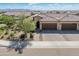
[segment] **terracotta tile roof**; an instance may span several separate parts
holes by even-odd
[[[61,21],[79,21],[79,16],[73,15],[68,15],[68,16],[63,18]]]
[[[44,14],[37,14],[30,16],[33,17],[39,16],[45,18],[43,17],[48,17]]]
[[[55,18],[47,17],[40,19],[40,21],[57,21]]]
[[[43,18],[39,20],[42,21],[79,21],[79,16],[68,14],[35,14],[37,15],[33,15],[33,17],[38,16],[42,17]]]
[[[34,14],[36,15],[32,15],[31,17],[39,16],[39,14]]]
[[[68,14],[45,14],[48,15],[49,17],[53,17],[58,20],[59,20],[67,15]]]

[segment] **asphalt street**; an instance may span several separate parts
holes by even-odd
[[[14,49],[0,48],[0,56],[79,56],[79,48],[27,48],[23,49],[23,53],[21,54],[18,53],[18,50],[17,53]]]

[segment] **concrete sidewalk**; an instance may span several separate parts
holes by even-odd
[[[79,48],[79,41],[29,41],[29,44],[28,43],[27,41],[26,42],[23,42],[23,45],[24,43],[27,43],[27,45],[25,46],[25,48]],[[4,40],[0,40],[0,46],[7,46],[8,47],[8,46],[11,46],[11,42],[12,44],[15,44],[15,42],[17,43],[16,41],[4,41]],[[30,44],[30,45],[29,45]]]

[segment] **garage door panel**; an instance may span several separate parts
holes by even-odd
[[[43,23],[42,26],[43,29],[48,30],[57,30],[57,24],[55,22],[54,24],[50,23]]]
[[[72,24],[62,24],[62,30],[76,30],[77,26],[78,25],[74,23]]]

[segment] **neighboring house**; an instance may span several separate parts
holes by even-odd
[[[79,16],[71,14],[65,13],[61,14],[63,13],[47,13],[45,14],[36,14],[32,16],[33,20],[37,21],[37,25],[36,25],[38,29],[43,30],[79,30]]]

